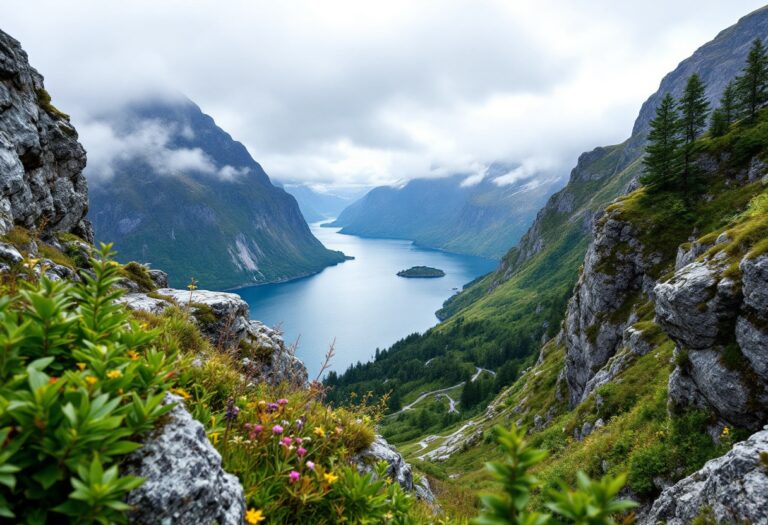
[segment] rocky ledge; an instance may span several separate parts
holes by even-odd
[[[171,307],[177,307],[189,313],[191,320],[197,324],[203,334],[220,350],[235,350],[244,370],[256,381],[265,381],[271,384],[276,384],[284,381],[298,385],[306,384],[308,376],[305,364],[294,355],[294,349],[286,345],[280,333],[258,321],[249,319],[248,304],[236,294],[203,290],[192,291],[167,288],[161,288],[151,293],[132,292],[125,295],[120,299],[129,309],[159,314]]]

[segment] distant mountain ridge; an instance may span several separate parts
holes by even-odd
[[[325,267],[345,260],[343,254],[326,249],[311,233],[294,198],[273,184],[262,168],[250,155],[244,146],[219,127],[190,100],[157,101],[129,106],[101,118],[98,123],[107,127],[120,146],[105,174],[87,171],[91,188],[91,206],[89,217],[93,221],[96,239],[114,242],[120,259],[147,262],[168,270],[172,286],[181,286],[193,278],[208,288],[231,288],[243,285],[282,281],[318,272]]]
[[[469,174],[458,174],[442,178],[414,179],[401,187],[377,187],[344,210],[332,226],[342,227],[341,232],[361,236],[406,239],[428,247],[490,258],[499,258],[520,239],[549,195],[560,187],[561,181],[555,177],[519,174],[520,166],[496,163],[489,167],[481,180]]]
[[[323,192],[314,189],[308,185],[302,184],[285,184],[281,187],[296,199],[302,214],[308,223],[313,223],[338,217],[340,213],[356,200],[355,192],[350,195],[340,195],[335,193]]]

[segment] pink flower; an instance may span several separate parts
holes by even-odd
[[[303,457],[307,452],[306,448],[300,447],[297,450],[297,454],[299,457]]]
[[[282,398],[277,401],[278,405],[283,406],[287,404],[288,404],[288,400],[283,398]]]
[[[315,465],[314,462],[310,461],[307,461],[306,464],[307,468],[311,470],[313,470],[315,469]]]
[[[299,437],[297,437],[296,439],[295,437],[295,442],[300,445],[303,443],[303,439]]]
[[[288,437],[286,437],[281,440],[281,441],[283,445],[287,447],[291,446],[293,442],[292,438]]]
[[[275,434],[281,434],[283,431],[283,427],[279,425],[275,425],[274,427],[273,425],[272,432]]]
[[[294,483],[298,481],[300,477],[300,473],[294,470],[292,470],[289,474],[289,479],[290,483]]]
[[[259,433],[263,431],[263,425],[259,424],[257,424],[252,427],[252,431],[256,433]]]

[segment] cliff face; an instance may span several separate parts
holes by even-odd
[[[85,151],[78,141],[78,136],[68,117],[53,106],[43,84],[43,77],[29,65],[27,56],[18,42],[0,30],[0,233],[6,233],[16,225],[31,229],[42,228],[45,232],[62,231],[74,233],[87,240],[92,240],[91,226],[84,218],[88,209],[87,185],[83,173],[86,161]]]

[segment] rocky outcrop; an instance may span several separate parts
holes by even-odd
[[[594,238],[587,251],[583,270],[568,306],[565,328],[566,344],[566,358],[565,375],[569,390],[571,406],[577,404],[591,392],[595,385],[590,383],[597,373],[617,351],[623,339],[624,331],[634,320],[629,311],[623,312],[625,306],[636,294],[650,291],[654,281],[646,273],[646,268],[658,262],[656,255],[646,256],[632,225],[620,219],[620,209],[615,209],[606,213],[595,225]]]
[[[677,366],[668,380],[670,405],[673,409],[692,407],[712,410],[720,419],[730,424],[757,430],[768,418],[768,352],[768,254],[753,258],[745,257],[738,263],[740,272],[729,271],[733,264],[722,250],[713,256],[687,264],[678,270],[671,279],[656,286],[655,310],[657,322],[677,344]]]
[[[188,413],[180,397],[168,393],[163,403],[177,403],[168,414],[166,423],[145,438],[141,447],[126,457],[122,464],[122,473],[145,478],[145,482],[129,493],[126,502],[134,508],[129,514],[129,522],[138,525],[150,524],[171,525],[199,525],[213,523],[224,525],[238,525],[242,523],[245,510],[243,488],[235,476],[224,471],[222,467],[222,458],[208,440],[203,426]]]
[[[698,516],[707,516],[716,523],[750,523],[756,525],[768,525],[768,427],[743,442],[737,444],[725,455],[708,462],[700,470],[665,489],[653,504],[648,514],[639,520],[640,525],[655,525],[662,523],[669,525],[682,525],[692,523]]]
[[[430,488],[429,483],[425,477],[421,477],[418,481],[414,480],[412,468],[398,452],[382,436],[377,436],[373,443],[354,457],[353,460],[359,472],[364,474],[374,471],[374,465],[382,460],[387,463],[387,474],[391,480],[398,483],[405,491],[414,493],[417,498],[432,506],[434,510],[438,510],[436,499]]]
[[[192,291],[167,288],[161,288],[150,294],[142,293],[128,293],[118,300],[123,303],[130,309],[159,314],[173,306],[179,307],[190,314],[190,319],[198,325],[202,333],[219,349],[234,351],[243,366],[243,371],[255,380],[264,381],[275,384],[286,381],[298,385],[304,385],[308,378],[306,367],[294,354],[294,349],[286,345],[280,333],[258,321],[249,319],[248,305],[238,294],[201,290]],[[163,275],[156,276],[162,283]]]
[[[68,117],[53,106],[43,84],[43,77],[29,65],[27,56],[17,41],[0,30],[0,155],[0,234],[8,232],[16,224],[30,229],[42,227],[45,232],[60,231],[72,232],[87,240],[92,240],[92,229],[85,217],[88,207],[88,195],[86,181],[82,173],[86,162],[86,154]]]

